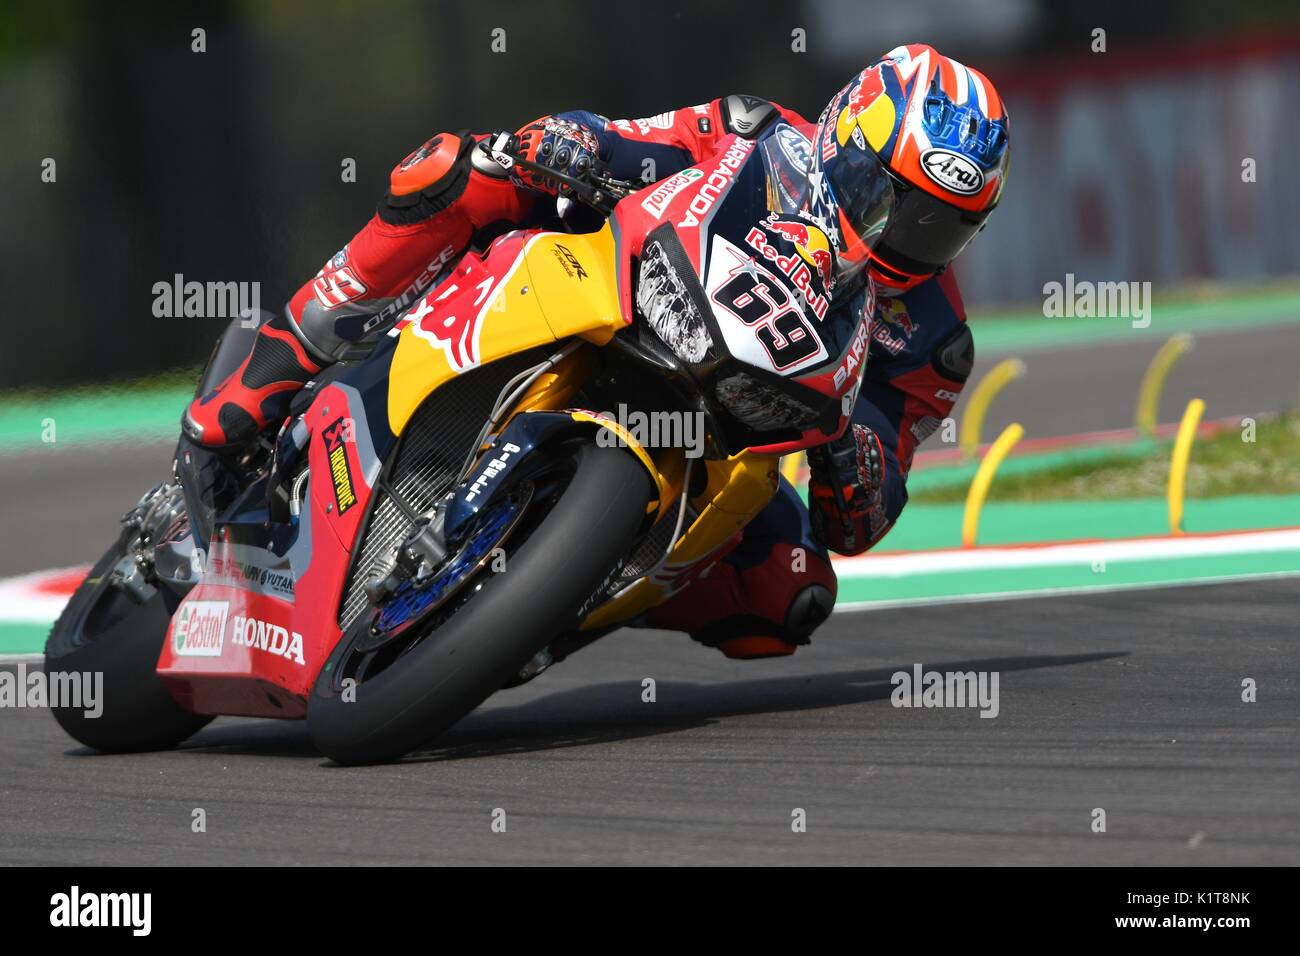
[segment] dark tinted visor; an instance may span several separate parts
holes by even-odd
[[[893,217],[876,244],[876,250],[882,259],[914,274],[925,274],[936,271],[951,262],[978,232],[987,217],[987,213],[974,213],[952,206],[926,191],[902,184],[896,184],[896,201]]]

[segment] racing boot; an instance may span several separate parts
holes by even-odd
[[[324,366],[313,359],[291,327],[287,316],[282,313],[260,327],[249,355],[235,372],[214,389],[193,399],[182,418],[182,430],[191,440],[212,450],[230,450],[246,445],[271,423],[282,420],[287,414],[292,397]]]

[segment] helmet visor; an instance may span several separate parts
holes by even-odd
[[[829,172],[830,185],[839,211],[839,226],[844,239],[840,252],[840,277],[864,267],[869,253],[885,233],[896,203],[893,181],[874,151],[867,149],[842,150]]]
[[[981,229],[988,213],[973,213],[953,206],[924,190],[902,184],[896,184],[897,201],[892,219],[873,247],[877,256],[889,265],[914,275],[924,275],[933,273],[949,264]]]

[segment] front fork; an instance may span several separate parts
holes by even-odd
[[[767,506],[779,488],[779,457],[743,451],[725,460],[696,461],[691,469],[704,465],[707,477],[703,489],[690,497],[690,505],[698,514],[673,545],[659,565],[592,611],[581,623],[582,632],[608,629],[637,617],[662,603],[681,587],[689,570],[717,552]],[[678,467],[685,471],[684,456],[681,449],[672,449],[679,461]]]
[[[673,579],[720,549],[771,501],[780,486],[780,456],[743,451],[725,460],[696,459],[688,463],[684,448],[645,449],[630,435],[606,421],[601,424],[619,433],[619,437],[646,465],[660,492],[654,522],[673,521],[680,496],[698,488],[689,501],[697,515],[667,552],[665,558],[651,574],[642,577],[590,612],[580,625],[583,632],[605,630],[629,620],[662,603],[676,590]],[[564,409],[595,369],[594,351],[585,347],[573,353],[550,372],[538,379],[517,405],[516,412]],[[701,467],[704,471],[703,486],[698,478]]]

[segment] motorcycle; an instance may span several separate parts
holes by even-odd
[[[518,684],[663,602],[720,555],[778,490],[780,456],[824,443],[845,429],[862,379],[870,305],[852,323],[826,321],[831,247],[823,231],[772,199],[772,183],[791,172],[789,143],[758,141],[735,139],[711,159],[643,189],[595,171],[580,181],[554,174],[600,225],[586,232],[520,228],[468,253],[403,313],[393,328],[301,389],[283,425],[232,460],[180,438],[171,474],[123,517],[120,537],[94,566],[57,621],[46,645],[46,672],[102,673],[106,705],[100,718],[56,706],[55,717],[76,741],[104,752],[174,747],[219,714],[304,720],[318,750],[341,765],[394,760],[441,733],[499,689]],[[256,324],[234,321],[217,343],[197,389],[200,395],[230,374],[248,352]],[[697,456],[680,443],[652,441],[630,425],[636,413],[689,416],[703,425]],[[479,146],[502,165],[523,160]]]

